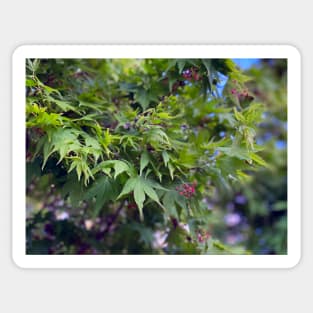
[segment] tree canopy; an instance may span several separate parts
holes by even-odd
[[[283,125],[265,123],[274,117],[283,122],[286,118],[285,109],[281,110],[286,94],[284,73],[272,71],[286,68],[282,61],[271,67],[267,62],[263,64],[269,75],[264,75],[264,69],[243,73],[231,59],[28,59],[26,63],[26,125],[27,147],[26,163],[27,171],[27,253],[32,254],[247,254],[260,252],[259,245],[255,251],[254,237],[250,236],[246,244],[227,242],[224,235],[243,215],[224,208],[237,198],[253,228],[259,216],[268,216],[266,192],[280,189],[285,180],[285,150],[274,153],[270,149],[278,142],[265,139],[269,129],[277,132],[281,143],[285,141]],[[284,253],[286,246],[284,220],[279,216],[282,237],[264,252]],[[274,191],[270,203],[278,212],[286,211],[284,187],[279,198]],[[266,181],[276,168],[282,166],[279,177],[280,181]]]

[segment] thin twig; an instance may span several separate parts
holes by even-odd
[[[120,205],[116,211],[113,215],[110,215],[110,217],[107,221],[107,225],[103,232],[103,234],[107,234],[111,229],[112,226],[118,217],[120,213],[124,206],[125,202],[125,201],[126,200],[122,201]]]

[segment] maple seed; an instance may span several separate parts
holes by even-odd
[[[186,183],[181,185],[177,187],[176,188],[177,191],[179,191],[179,194],[187,198],[190,198],[194,196],[195,192],[196,181],[191,185]]]

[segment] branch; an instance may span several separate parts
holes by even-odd
[[[118,217],[121,211],[124,206],[125,202],[125,200],[123,200],[120,205],[117,209],[115,213],[111,215],[107,218],[107,225],[103,232],[103,234],[107,234],[111,229],[112,225],[114,224]]]

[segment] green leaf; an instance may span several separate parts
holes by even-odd
[[[29,78],[31,79],[26,79],[26,86],[28,87],[32,87],[36,86],[36,84],[33,79]]]
[[[211,150],[212,152],[216,149],[220,147],[222,147],[226,145],[231,142],[230,140],[225,137],[218,141],[214,141],[214,138],[212,138],[207,144],[203,144],[202,143],[201,148],[208,150]]]
[[[96,197],[96,201],[94,206],[93,217],[97,217],[98,216],[101,209],[104,205],[107,202],[115,200],[116,197],[118,193],[117,190],[117,186],[114,180],[109,178],[105,176],[102,176],[93,183],[89,189],[83,194],[82,199],[85,200],[90,200]]]
[[[35,59],[32,61],[29,59],[27,59],[26,62],[27,68],[29,68],[32,72],[36,72],[39,67],[40,63],[40,60],[39,59]]]
[[[121,173],[125,172],[129,173],[130,171],[130,169],[128,165],[126,165],[128,164],[122,161],[116,160],[114,162],[114,168],[115,172],[114,179],[116,179]]]
[[[181,74],[186,64],[186,60],[182,59],[184,60],[177,60],[177,65],[179,70],[179,74]]]
[[[152,187],[151,189],[151,186],[145,183],[142,186],[144,191],[147,195],[150,198],[154,201],[160,204],[160,202],[157,194],[153,189]]]
[[[231,157],[235,157],[242,160],[247,160],[247,161],[251,160],[251,156],[250,158],[249,153],[246,149],[240,147],[234,146],[230,147],[219,147],[218,150],[222,152]]]
[[[140,104],[143,110],[146,110],[148,107],[150,102],[150,98],[147,91],[143,89],[140,89],[136,94],[136,98],[137,100]]]
[[[209,76],[211,73],[211,60],[209,59],[202,59],[202,62],[206,69]]]
[[[154,189],[155,188],[167,190],[161,186],[157,183],[148,179],[144,179],[144,178],[140,176],[136,176],[138,177],[128,179],[128,180],[124,186],[122,191],[120,194],[117,198],[117,200],[133,191],[134,193],[134,199],[138,207],[140,215],[141,221],[143,218],[143,210],[142,212],[144,202],[146,197],[144,196],[146,195],[151,199],[156,202],[164,209],[165,209],[163,205],[160,203],[159,198],[157,194]]]
[[[225,121],[227,121],[231,127],[234,127],[236,122],[234,118],[234,115],[228,112],[225,113],[219,112],[218,115],[219,122],[222,124]]]
[[[168,135],[159,127],[154,127],[145,133],[145,142],[146,142],[152,145],[156,150],[164,150],[164,148],[167,149],[171,147],[171,144]]]
[[[174,180],[174,171],[175,169],[171,162],[169,162],[168,165],[168,167],[171,179]]]
[[[168,66],[166,70],[167,73],[170,69],[171,69],[176,66],[177,60],[175,59],[172,59],[168,60]]]
[[[237,120],[238,121],[243,122],[241,123],[246,123],[246,120],[244,116],[241,112],[238,111],[236,107],[234,107],[234,113],[235,117]]]
[[[143,204],[145,200],[145,194],[143,188],[143,184],[142,186],[141,180],[137,179],[134,189],[134,199],[137,205],[139,210],[140,218],[142,220],[144,219],[143,212]]]
[[[121,192],[117,198],[117,200],[119,199],[125,195],[129,194],[132,190],[133,191],[136,185],[138,178],[129,178],[125,184]]]
[[[89,181],[90,178],[93,178],[93,175],[86,161],[79,158],[75,158],[72,162],[68,172],[69,173],[75,168],[76,168],[77,178],[78,176],[78,181],[79,181],[83,173],[84,175],[84,184],[87,185]]]
[[[79,111],[72,105],[68,102],[63,100],[58,100],[50,96],[47,96],[47,98],[50,102],[54,103],[64,112],[71,111],[75,112],[79,114]]]
[[[174,191],[169,191],[171,192],[166,192],[162,200],[163,202],[164,207],[166,208],[166,213],[167,211],[169,215],[174,217],[178,219],[178,214],[176,208],[175,202],[175,198]]]
[[[165,166],[167,167],[169,160],[170,160],[169,157],[168,153],[165,151],[162,152],[162,156]]]
[[[121,173],[126,172],[130,175],[131,175],[131,170],[127,163],[123,161],[119,160],[106,160],[97,165],[94,169],[93,167],[92,173],[95,174],[100,171],[104,172],[106,175],[111,176],[111,169],[114,168],[115,173],[114,175],[114,179],[116,179]]]
[[[258,155],[254,153],[250,152],[249,154],[250,158],[258,164],[265,167],[269,167],[268,166],[267,162]]]
[[[140,176],[141,176],[143,171],[145,167],[149,164],[150,160],[148,153],[145,151],[141,154],[140,163]]]
[[[53,152],[52,150],[53,146],[52,147],[51,141],[48,140],[47,136],[44,136],[44,137],[46,140],[43,147],[43,158],[44,156],[42,167],[41,169],[45,169],[44,168],[49,157]]]

